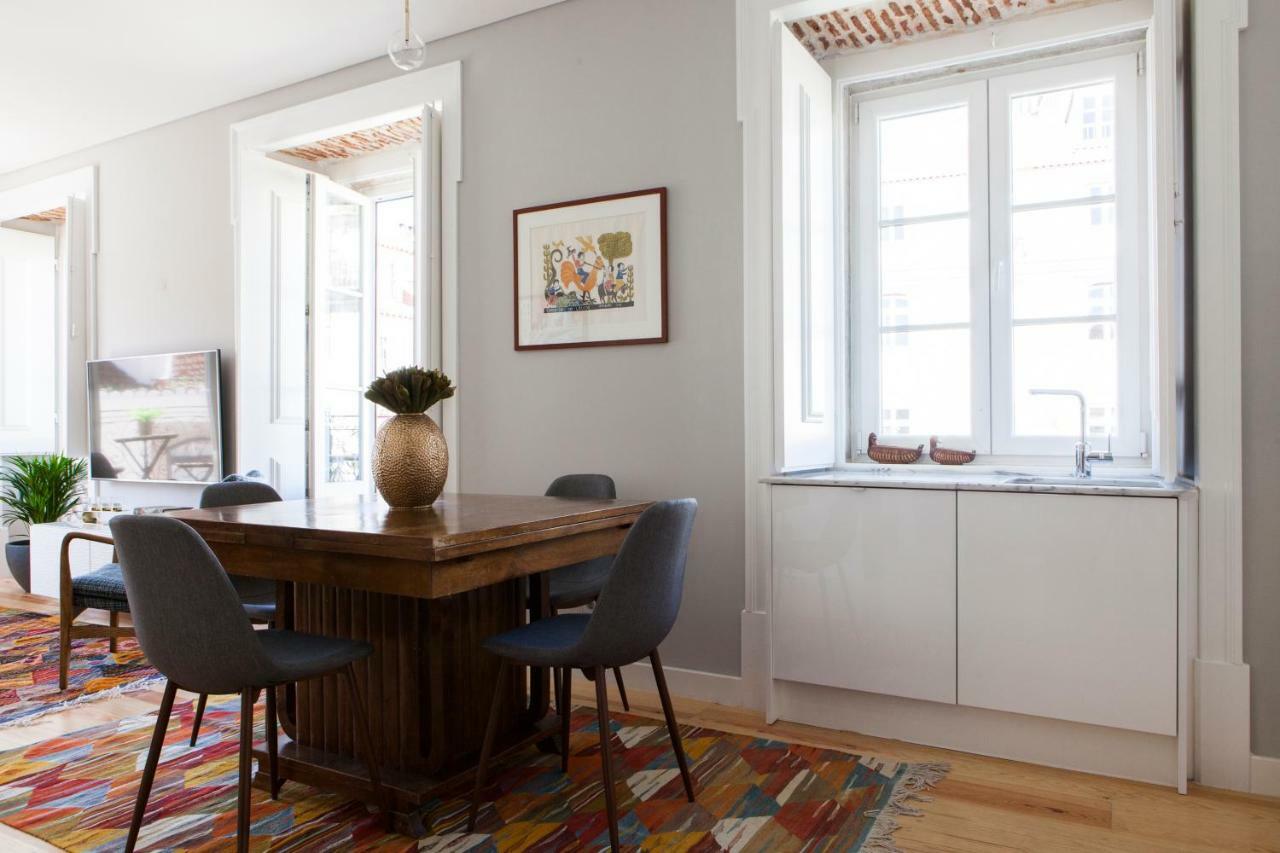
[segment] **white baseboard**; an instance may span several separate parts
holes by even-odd
[[[739,708],[743,705],[743,681],[740,677],[664,665],[663,670],[669,691],[673,696],[706,701]],[[627,688],[632,686],[649,691],[656,691],[651,667],[646,660],[622,667]]]
[[[774,690],[779,716],[785,720],[970,753],[1171,786],[1177,784],[1177,739],[1171,737],[1017,714],[777,680]]]
[[[1250,710],[1250,675],[1248,665],[1198,659],[1195,663],[1195,764],[1197,781],[1208,786],[1246,792],[1251,789]]]
[[[1250,793],[1274,797],[1280,797],[1280,758],[1252,755],[1250,762]]]

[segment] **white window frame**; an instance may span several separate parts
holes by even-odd
[[[1071,452],[1077,436],[1013,436],[1011,290],[1008,284],[1011,210],[995,200],[1008,197],[1008,117],[1007,98],[1022,93],[1072,87],[1112,76],[1116,81],[1116,171],[1118,395],[1119,432],[1109,442],[1117,458],[1134,461],[1148,455],[1147,436],[1150,427],[1146,213],[1146,169],[1141,158],[1146,130],[1145,101],[1138,73],[1142,45],[1132,44],[1108,51],[1106,56],[1074,54],[1030,65],[1031,70],[1000,68],[958,76],[963,82],[903,85],[854,94],[850,97],[849,172],[850,317],[848,434],[852,440],[847,462],[862,461],[868,433],[877,431],[881,411],[879,381],[880,304],[878,231],[881,225],[876,158],[862,153],[875,150],[879,119],[928,111],[963,102],[969,103],[971,251],[971,435],[938,437],[943,445],[975,449],[988,460],[1057,458]],[[886,435],[895,444],[926,444],[929,435]]]
[[[1065,63],[1015,74],[996,76],[989,79],[989,104],[1007,103],[1023,94],[1072,88],[1108,79],[1114,79],[1115,215],[1117,258],[1116,282],[1117,400],[1118,433],[1109,439],[1114,455],[1133,458],[1146,452],[1144,434],[1149,402],[1144,380],[1147,374],[1147,349],[1145,340],[1146,248],[1143,224],[1145,171],[1139,155],[1143,126],[1143,99],[1139,97],[1136,50],[1119,56]],[[1014,435],[1012,291],[1010,273],[1013,206],[993,202],[1011,196],[1009,170],[992,168],[990,178],[992,255],[995,262],[991,292],[992,412],[992,448],[997,455],[1032,456],[1071,453],[1076,438]],[[1009,109],[990,110],[990,162],[1009,164]],[[1019,205],[1021,209],[1064,207],[1061,203]],[[1076,199],[1081,204],[1097,203],[1108,196]],[[1075,405],[1071,400],[1062,400],[1059,405]],[[1097,319],[1081,318],[1082,323]]]
[[[867,379],[879,376],[881,327],[879,272],[880,268],[880,228],[891,222],[905,224],[915,220],[881,220],[877,160],[877,127],[880,120],[937,111],[963,104],[968,107],[970,203],[967,215],[972,223],[986,221],[988,214],[986,142],[987,127],[985,82],[976,81],[905,94],[880,95],[859,101],[857,131],[851,135],[851,170],[856,188],[868,188],[854,193],[852,242],[855,274],[850,304],[854,307],[853,357],[854,399],[859,402],[853,418],[860,436],[859,449],[864,448],[868,433],[876,432],[882,407],[879,383]],[[974,282],[987,277],[988,247],[985,225],[970,228],[970,314],[969,321],[971,365],[971,431],[964,435],[938,436],[943,445],[975,447],[982,453],[989,453],[990,423],[987,352],[989,305],[987,288],[975,287]],[[916,444],[928,442],[929,436],[893,434],[891,443]],[[925,216],[920,221],[938,220],[942,217]]]

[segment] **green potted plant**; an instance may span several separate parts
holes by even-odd
[[[87,471],[86,460],[70,458],[59,454],[9,458],[0,474],[0,522],[11,528],[16,524],[24,525],[28,533],[32,525],[58,521],[74,508],[79,499]],[[25,591],[30,592],[30,543],[30,538],[6,542],[5,553],[10,573]]]
[[[392,508],[407,508],[427,506],[434,502],[442,491],[448,472],[448,449],[441,429],[426,412],[439,401],[453,396],[456,390],[446,375],[437,369],[428,370],[418,367],[404,367],[387,373],[372,382],[365,393],[366,398],[394,413],[393,417],[381,426],[376,433],[372,464],[375,484],[379,492]]]
[[[138,435],[143,436],[150,435],[153,431],[155,421],[163,415],[163,411],[157,408],[141,408],[134,411],[132,414],[138,428]]]

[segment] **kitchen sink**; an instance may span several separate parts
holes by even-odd
[[[1119,478],[1078,478],[1067,476],[1015,476],[1004,480],[1006,484],[1015,485],[1074,486],[1078,487],[1133,488],[1160,490],[1166,489],[1164,482],[1151,477]]]

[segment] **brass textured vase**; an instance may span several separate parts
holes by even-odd
[[[429,506],[439,497],[447,477],[449,460],[447,444],[440,428],[428,414],[396,414],[376,432],[372,464],[375,486],[391,508],[408,508]]]

